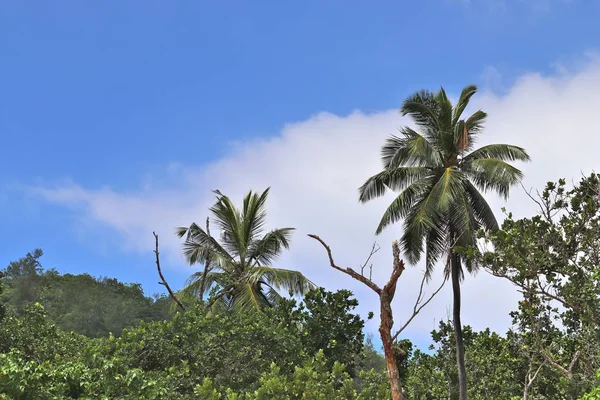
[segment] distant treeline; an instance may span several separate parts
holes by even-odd
[[[128,284],[120,282],[116,279],[103,277],[95,278],[88,274],[60,274],[54,269],[43,269],[40,260],[43,254],[42,249],[36,249],[17,261],[13,261],[2,271],[4,275],[4,291],[0,299],[0,303],[17,315],[22,314],[27,306],[38,302],[43,305],[49,318],[65,331],[72,331],[90,337],[99,337],[106,336],[111,332],[117,337],[124,328],[133,326],[139,321],[159,321],[170,318],[170,299],[164,295],[145,296],[141,284]]]

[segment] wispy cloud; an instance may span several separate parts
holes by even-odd
[[[541,14],[550,12],[561,6],[570,5],[576,1],[574,0],[445,0],[465,7],[477,7],[490,12],[507,12],[513,10],[525,10],[537,14]]]
[[[144,187],[137,192],[121,193],[107,187],[94,189],[77,184],[37,187],[33,191],[46,201],[70,207],[80,219],[109,227],[120,237],[123,251],[149,252],[148,235],[154,229],[163,236],[163,252],[177,265],[183,266],[178,242],[172,234],[174,226],[203,221],[213,200],[212,189],[218,189],[238,200],[250,189],[261,190],[271,185],[272,193],[268,206],[271,227],[293,226],[297,228],[292,250],[280,260],[282,267],[299,269],[317,283],[332,289],[346,287],[355,291],[361,299],[361,311],[375,310],[377,306],[374,297],[356,282],[329,268],[322,248],[305,234],[317,233],[330,243],[339,264],[356,267],[364,260],[374,239],[380,243],[382,250],[373,258],[375,279],[383,282],[391,270],[390,243],[401,234],[401,226],[394,226],[375,239],[373,234],[379,219],[391,197],[361,206],[357,199],[357,189],[367,177],[380,170],[379,151],[383,140],[406,122],[395,109],[367,115],[358,111],[346,116],[322,113],[300,122],[290,123],[273,137],[255,140],[236,147],[224,158],[210,165],[173,165],[165,169],[165,176],[144,178]],[[535,73],[522,76],[500,96],[488,91],[475,98],[475,106],[488,111],[490,118],[480,144],[499,142],[521,145],[529,150],[534,162],[523,166],[526,187],[542,187],[546,181],[561,177],[572,178],[598,167],[600,133],[594,118],[600,99],[600,62],[595,58],[574,72],[545,77]],[[509,325],[508,311],[514,309],[518,293],[505,282],[481,272],[476,278],[468,277],[464,285],[464,322],[478,328],[490,327],[503,332]],[[426,337],[439,319],[445,318],[452,301],[447,287],[413,324],[407,333],[413,337]],[[408,269],[399,284],[396,305],[397,321],[403,321],[417,292],[421,266]],[[535,205],[518,188],[506,206],[519,217],[536,213]],[[490,195],[489,199],[499,218],[504,202]],[[374,330],[377,322],[371,321],[368,328]],[[439,281],[442,270],[435,277]]]

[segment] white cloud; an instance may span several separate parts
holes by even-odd
[[[379,151],[383,140],[407,122],[397,114],[395,103],[392,110],[367,115],[357,111],[345,117],[322,113],[301,122],[287,124],[276,137],[237,144],[228,156],[211,165],[182,165],[175,163],[165,168],[166,177],[141,177],[144,186],[136,193],[119,193],[109,188],[93,189],[74,184],[37,188],[36,192],[48,201],[72,207],[82,220],[106,225],[119,233],[124,251],[150,252],[148,236],[154,229],[162,235],[163,253],[173,263],[183,266],[178,242],[172,234],[173,227],[196,221],[203,222],[213,198],[211,189],[219,189],[238,201],[249,189],[262,190],[268,186],[273,187],[268,208],[271,227],[293,226],[297,228],[292,250],[281,258],[281,266],[300,270],[317,283],[331,289],[346,287],[354,290],[361,301],[361,311],[377,310],[376,297],[361,285],[329,267],[325,253],[318,243],[306,237],[306,233],[317,233],[330,244],[339,265],[358,267],[369,252],[377,223],[391,196],[362,206],[357,199],[357,189],[367,177],[380,170]],[[485,109],[490,116],[481,144],[500,142],[520,145],[528,149],[534,162],[522,166],[526,175],[525,186],[539,188],[547,181],[562,177],[578,179],[581,171],[588,172],[597,167],[600,136],[594,116],[600,103],[600,60],[592,59],[575,73],[544,77],[534,73],[524,76],[503,94],[483,93],[474,98],[475,107]],[[518,295],[508,283],[481,272],[477,277],[468,277],[464,285],[463,322],[481,330],[486,326],[504,332],[510,323],[508,312],[514,308]],[[427,337],[438,321],[448,315],[451,304],[450,290],[447,286],[412,324],[406,334],[410,337]],[[401,324],[412,305],[420,280],[420,267],[410,267],[400,281],[395,305],[397,323]],[[390,242],[402,233],[398,224],[376,239],[383,249],[373,258],[375,279],[383,283],[391,270]],[[518,216],[526,216],[536,212],[535,205],[517,188],[506,206]],[[490,195],[489,199],[499,219],[504,202]],[[367,327],[375,332],[377,322],[372,320]]]

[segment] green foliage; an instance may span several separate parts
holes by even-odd
[[[537,201],[541,209],[541,215],[515,220],[510,213],[499,232],[483,236],[494,250],[474,255],[481,257],[480,261],[494,274],[510,280],[523,292],[523,298],[516,311],[512,313],[516,331],[520,334],[522,347],[527,349],[526,356],[532,363],[544,362],[558,374],[557,379],[565,396],[576,397],[588,389],[594,380],[594,373],[600,366],[600,257],[598,249],[600,234],[600,180],[596,173],[582,179],[572,190],[566,190],[566,181],[549,182]]]
[[[313,352],[319,341],[309,342],[301,334],[305,328],[315,332],[318,326],[327,331],[327,322],[333,327],[332,334],[339,335],[346,329],[350,342],[344,352],[336,345],[331,357],[345,357],[354,362],[358,357],[353,351],[362,351],[362,320],[350,311],[357,305],[348,291],[330,292],[315,290],[310,295],[305,307],[300,307],[290,301],[282,303],[291,307],[292,318],[283,318],[284,307],[266,312],[232,313],[207,312],[204,308],[192,308],[183,314],[177,314],[172,320],[159,322],[143,322],[132,328],[124,329],[120,337],[90,338],[74,333],[65,333],[48,316],[43,306],[38,303],[25,307],[21,315],[9,314],[0,328],[0,394],[11,399],[68,399],[72,398],[191,399],[203,398],[224,399],[358,399],[389,398],[388,380],[381,368],[377,370],[363,367],[354,372],[360,381],[358,386],[342,363],[326,358],[325,349]],[[326,310],[327,301],[332,301],[333,310]]]
[[[255,310],[273,307],[282,298],[277,290],[286,290],[300,296],[315,286],[303,274],[297,271],[275,268],[271,265],[283,250],[289,248],[293,228],[280,228],[264,233],[264,226],[266,222],[266,204],[269,188],[261,194],[250,192],[245,196],[242,209],[238,209],[228,197],[216,190],[217,201],[210,210],[220,231],[220,241],[215,240],[208,231],[208,219],[206,229],[201,228],[198,224],[192,223],[189,228],[183,227],[177,228],[177,235],[181,238],[186,237],[183,246],[184,254],[191,265],[198,263],[203,265],[203,270],[193,274],[188,280],[186,286],[179,294],[184,300],[195,299],[202,301],[209,295],[213,310],[233,310],[240,311]]]
[[[94,278],[87,274],[74,275],[70,274],[60,275],[54,270],[44,270],[40,262],[43,252],[38,249],[17,261],[11,262],[4,271],[6,276],[4,280],[6,287],[4,295],[0,294],[0,303],[19,315],[23,313],[26,307],[37,302],[43,305],[49,317],[63,330],[76,332],[91,337],[107,336],[110,332],[119,335],[123,328],[133,325],[139,321],[163,320],[169,317],[169,299],[165,296],[150,298],[145,296],[140,284],[124,284],[112,278]]]
[[[22,316],[9,315],[0,328],[0,393],[12,399],[62,399],[86,397],[91,398],[113,398],[130,393],[143,395],[144,398],[154,399],[167,398],[159,394],[167,392],[164,384],[161,389],[149,389],[156,386],[152,378],[142,379],[143,373],[137,369],[127,369],[124,364],[96,351],[92,354],[90,359],[86,358],[89,348],[98,350],[97,342],[77,334],[63,332],[48,318],[44,309],[39,303],[25,308]]]
[[[155,371],[166,371],[173,366],[185,366],[194,377],[214,377],[214,383],[219,387],[227,387],[237,390],[251,388],[257,381],[261,374],[269,370],[271,363],[275,363],[285,371],[291,371],[303,358],[303,352],[299,338],[295,332],[283,328],[278,321],[258,312],[242,313],[206,314],[202,309],[188,311],[183,315],[178,315],[171,321],[166,322],[144,323],[134,329],[124,331],[121,337],[113,341],[105,341],[111,356],[124,360],[126,366]]]
[[[600,385],[599,385],[595,387],[591,390],[591,391],[580,398],[580,400],[600,400]],[[600,381],[600,370],[596,372],[596,377],[599,382]]]
[[[384,375],[373,371],[363,372],[361,377],[366,384],[364,388],[359,392],[354,389],[352,380],[342,364],[335,362],[330,368],[323,352],[319,351],[313,359],[296,368],[292,374],[282,374],[280,368],[273,364],[269,372],[264,374],[260,379],[260,386],[253,392],[242,394],[237,394],[230,390],[223,393],[219,392],[209,379],[205,379],[202,384],[196,387],[195,392],[201,398],[215,400],[225,399],[230,400],[268,400],[273,399],[306,400],[326,400],[333,399],[356,400],[386,399],[390,397],[389,390],[389,383]]]
[[[15,399],[62,398],[193,398],[193,388],[202,382],[203,377],[211,377],[219,389],[247,391],[257,387],[261,375],[269,372],[273,363],[284,373],[291,373],[303,360],[303,350],[296,334],[280,327],[280,322],[261,313],[251,315],[247,314],[205,315],[204,310],[192,310],[176,317],[171,321],[143,323],[132,329],[125,329],[121,337],[91,339],[72,333],[64,333],[48,319],[41,304],[26,309],[22,316],[9,316],[0,329],[0,393]]]
[[[283,300],[275,312],[287,326],[297,328],[302,345],[308,356],[313,356],[322,350],[330,367],[336,362],[346,365],[349,372],[354,376],[355,368],[355,363],[359,361],[357,356],[363,351],[364,335],[363,331],[364,323],[360,316],[351,312],[358,306],[358,302],[349,290],[340,290],[336,292],[330,292],[321,287],[307,292],[302,303],[298,305],[295,300]]]
[[[170,321],[143,323],[133,329],[125,329],[119,338],[111,335],[107,338],[91,339],[73,333],[65,334],[47,316],[42,306],[38,304],[26,308],[22,316],[10,315],[0,330],[0,394],[12,399],[126,398],[137,399],[190,399],[194,398],[235,399],[307,398],[314,399],[368,399],[389,397],[387,379],[383,371],[360,371],[361,389],[357,391],[353,380],[340,362],[329,362],[323,351],[318,351],[314,357],[306,362],[297,329],[288,329],[280,318],[264,313],[249,313],[208,314],[202,309],[194,309],[176,316]]]
[[[75,356],[86,338],[74,333],[66,333],[60,330],[57,325],[47,318],[47,314],[42,305],[36,303],[25,308],[22,316],[7,315],[0,327],[0,353],[8,353],[12,350],[17,350],[24,359],[39,362],[46,360],[58,358],[69,358]]]
[[[468,326],[464,326],[464,335],[465,346],[467,350],[466,367],[469,378],[469,398],[477,400],[494,399],[509,399],[513,396],[519,396],[522,392],[521,382],[523,381],[521,361],[510,339],[502,337],[488,329],[480,332],[475,332]],[[449,390],[451,399],[458,399],[458,378],[455,365],[455,342],[452,324],[441,321],[439,329],[431,332],[435,344],[432,348],[434,354],[429,354],[417,350],[408,365],[408,378],[406,385],[410,399],[448,398]]]

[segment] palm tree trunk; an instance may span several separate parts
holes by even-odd
[[[452,253],[451,256],[451,271],[453,294],[453,323],[456,348],[456,355],[458,371],[459,389],[459,400],[467,400],[467,380],[465,364],[465,356],[464,343],[461,319],[461,299],[460,276],[460,259],[456,254]]]

